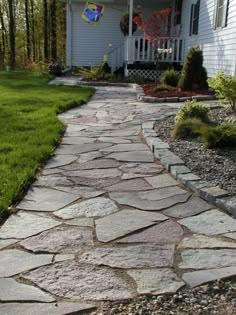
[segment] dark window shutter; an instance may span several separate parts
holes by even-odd
[[[189,36],[193,35],[192,34],[192,28],[193,22],[193,18],[194,4],[192,4],[191,7],[190,22]]]
[[[182,10],[182,6],[183,0],[176,0],[175,3],[175,12],[174,23],[175,25],[179,25],[181,24]]]
[[[229,0],[226,0],[226,7],[225,11],[224,24],[223,26],[226,27],[227,25],[228,19],[229,5]]]

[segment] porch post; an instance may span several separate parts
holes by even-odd
[[[129,37],[133,36],[132,35],[132,31],[133,19],[133,12],[134,0],[129,0]]]

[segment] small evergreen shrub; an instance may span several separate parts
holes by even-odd
[[[162,85],[158,85],[158,86],[152,88],[151,91],[151,92],[155,92],[153,93],[158,92],[173,91],[177,91],[177,88],[167,85],[163,84]]]
[[[209,122],[209,118],[208,115],[209,109],[200,103],[199,103],[196,101],[186,101],[184,105],[177,111],[175,119],[175,123],[177,124],[180,122],[190,118],[195,118],[200,120],[203,122]]]
[[[234,111],[236,110],[236,76],[228,76],[223,73],[225,72],[218,72],[218,74],[213,78],[209,78],[208,81],[209,85],[216,93],[218,97],[225,100],[229,102],[231,106]]]
[[[202,141],[205,143],[208,148],[220,147],[229,146],[236,146],[236,124],[224,124],[226,125],[222,125],[214,127],[206,127],[200,128],[200,132]]]
[[[49,73],[55,76],[61,76],[62,74],[63,69],[64,71],[64,67],[61,61],[58,61],[54,63],[50,65],[49,65],[48,69]]]
[[[191,118],[184,120],[177,123],[174,128],[172,132],[172,137],[175,139],[179,139],[194,138],[199,136],[200,134],[200,130],[201,128],[206,126],[207,125],[200,120],[195,118],[189,119]]]
[[[160,83],[175,87],[177,87],[179,79],[179,75],[178,72],[173,69],[169,69],[165,71],[160,75]]]
[[[77,70],[78,74],[83,77],[84,80],[89,81],[93,81],[104,80],[106,77],[106,75],[102,68],[102,66],[92,66],[88,68],[84,67],[78,67]]]
[[[107,61],[104,61],[102,65],[102,71],[105,73],[110,74],[111,72],[111,68],[108,63]]]
[[[207,89],[208,87],[207,78],[207,74],[206,70],[203,66],[203,57],[202,52],[200,49],[196,48],[191,48],[189,51],[184,63],[180,79],[178,85],[181,90],[188,90]]]

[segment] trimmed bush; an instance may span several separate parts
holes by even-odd
[[[200,120],[195,118],[192,119],[188,119],[181,121],[177,124],[176,123],[175,127],[172,132],[172,137],[175,139],[197,138],[200,134],[200,129],[207,126],[207,125]]]
[[[173,87],[177,87],[179,79],[179,75],[178,72],[173,69],[169,69],[165,71],[160,75],[160,83],[168,85]]]
[[[185,61],[183,67],[181,75],[178,86],[182,90],[191,90],[206,89],[208,88],[207,77],[207,72],[205,68],[203,66],[203,58],[202,51],[198,48],[191,48],[189,51]]]
[[[180,123],[180,122],[190,118],[195,118],[202,121],[206,123],[210,121],[209,120],[208,114],[209,110],[207,107],[196,101],[186,101],[184,105],[177,111],[175,119],[176,124]]]
[[[88,68],[82,67],[78,67],[77,72],[78,70],[78,74],[82,76],[84,80],[91,81],[96,81],[105,79],[106,75],[107,74],[103,71],[102,66],[92,66]]]
[[[214,89],[218,97],[227,101],[230,103],[231,107],[235,112],[236,108],[236,76],[228,76],[223,73],[225,72],[218,72],[218,74],[213,78],[208,79],[209,86]]]
[[[208,148],[220,147],[229,146],[236,146],[236,124],[227,124],[223,125],[214,127],[206,127],[200,128],[200,132],[202,141],[205,143]]]
[[[173,91],[177,91],[177,88],[174,88],[174,87],[162,84],[163,85],[159,85],[157,86],[152,88],[151,91],[154,92],[158,92]]]

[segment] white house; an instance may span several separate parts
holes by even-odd
[[[100,20],[97,26],[92,26],[81,18],[87,1],[83,0],[65,0],[67,3],[67,42],[66,49],[68,66],[79,66],[101,65],[104,55],[108,55],[108,61],[114,70],[124,65],[126,70],[127,76],[135,70],[135,65],[139,64],[139,72],[140,66],[154,61],[154,51],[149,43],[143,44],[142,34],[138,30],[132,35],[132,14],[139,5],[142,9],[142,14],[146,17],[155,11],[166,8],[171,7],[175,17],[173,25],[173,30],[179,30],[177,38],[171,38],[166,44],[165,48],[172,48],[172,54],[162,54],[162,61],[170,63],[182,63],[190,47],[194,46],[198,46],[203,50],[204,60],[204,65],[208,72],[208,76],[213,76],[220,70],[231,75],[236,75],[236,0],[113,0],[89,1],[93,3],[104,5],[104,11]],[[120,28],[120,20],[126,13],[130,13],[129,28],[129,32],[128,36],[124,36]],[[177,16],[174,12],[178,12]]]

